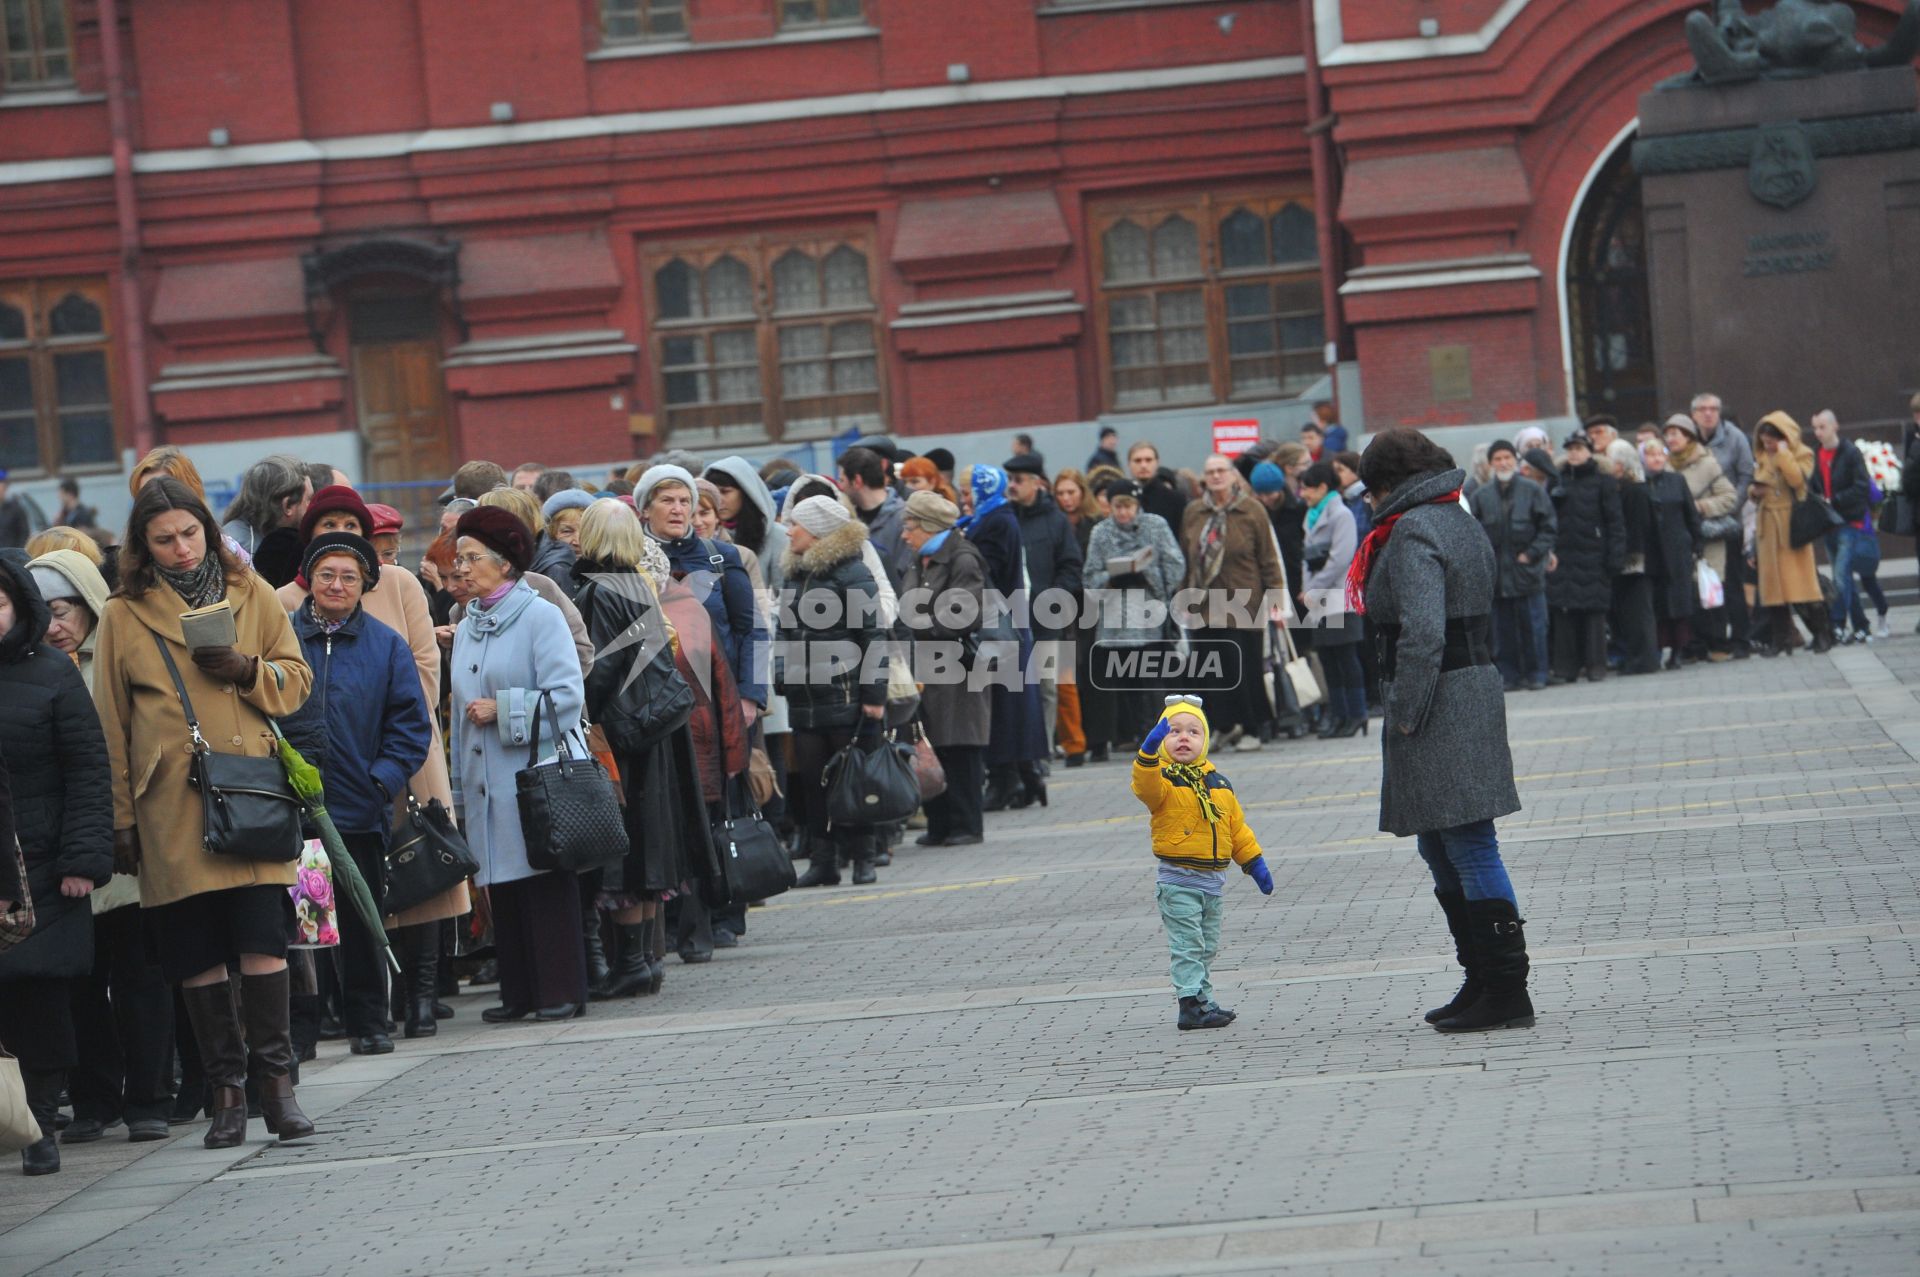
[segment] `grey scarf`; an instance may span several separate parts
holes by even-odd
[[[220,601],[226,597],[227,585],[222,562],[216,553],[205,559],[195,568],[183,571],[154,564],[156,572],[191,608],[197,609]]]

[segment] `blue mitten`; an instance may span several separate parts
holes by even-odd
[[[1262,856],[1257,856],[1245,865],[1245,872],[1253,878],[1263,895],[1271,895],[1274,889],[1274,880]]]
[[[1156,754],[1170,730],[1168,722],[1165,718],[1159,720],[1140,742],[1139,751],[1141,755],[1150,757]]]

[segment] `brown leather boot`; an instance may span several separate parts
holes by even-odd
[[[291,1072],[295,1059],[289,1024],[289,978],[285,970],[269,975],[246,975],[242,977],[249,1047],[260,1067],[259,1086],[262,1115],[269,1130],[283,1143],[313,1135],[315,1127],[300,1109],[294,1095]]]
[[[237,1147],[245,1139],[247,1120],[245,1089],[247,1056],[231,980],[211,985],[183,988],[180,995],[188,1011],[205,1076],[211,1088],[210,1125],[202,1143],[210,1149]]]

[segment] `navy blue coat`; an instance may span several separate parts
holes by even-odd
[[[329,636],[314,617],[310,603],[303,603],[290,620],[314,675],[313,690],[302,708],[281,721],[282,730],[307,760],[321,770],[327,810],[342,833],[385,833],[392,822],[392,804],[424,762],[431,744],[430,722],[411,648],[394,630],[359,610]]]
[[[685,580],[713,619],[714,633],[722,644],[741,697],[764,707],[768,700],[768,672],[766,667],[771,637],[756,600],[753,582],[735,546],[690,535],[673,541],[659,541],[676,578]]]

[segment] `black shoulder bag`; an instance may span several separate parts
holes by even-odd
[[[208,853],[253,861],[285,864],[297,860],[302,849],[301,804],[278,757],[261,758],[213,752],[202,734],[186,688],[165,640],[158,633],[150,631],[176,688],[189,727],[193,751],[189,784],[200,793],[203,812],[203,847]]]
[[[479,866],[461,832],[455,826],[445,806],[435,797],[423,808],[411,793],[407,795],[407,812],[393,829],[386,858],[388,881],[386,901],[388,912],[397,915],[416,907],[445,892],[478,872]]]
[[[792,862],[777,833],[752,801],[741,802],[741,778],[729,778],[724,787],[723,818],[712,823],[712,835],[732,901],[740,902],[766,900],[794,888],[796,877]]]
[[[534,870],[580,872],[626,857],[630,847],[623,816],[609,775],[591,755],[574,756],[565,735],[560,730],[551,692],[542,692],[535,714],[527,768],[516,773],[517,802],[529,864]],[[549,762],[539,762],[542,711],[552,723],[558,756]]]

